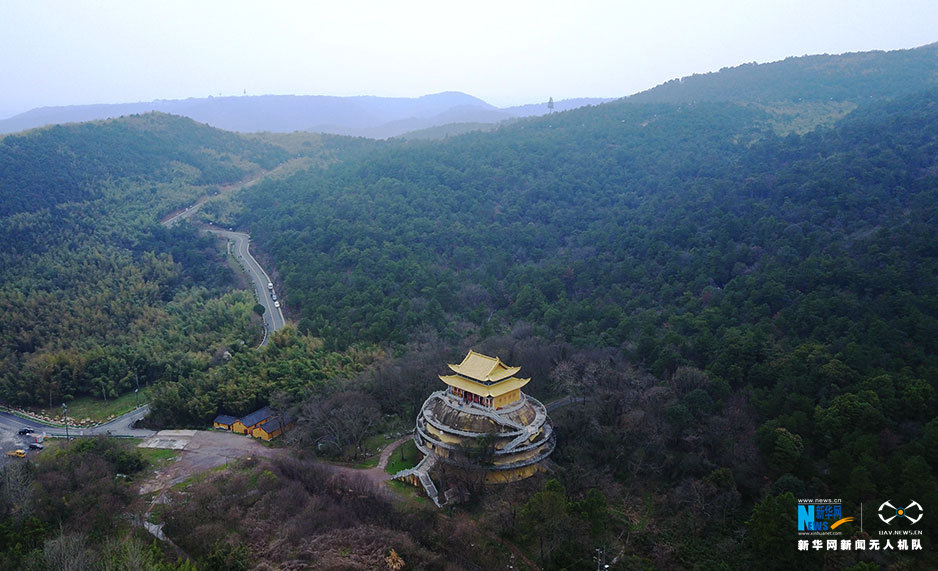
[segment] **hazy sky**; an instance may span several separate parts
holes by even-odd
[[[295,94],[414,96],[450,90],[466,92],[499,106],[587,96],[616,97],[638,92],[670,79],[752,61],[765,62],[808,54],[909,48],[938,41],[938,0],[583,0],[566,2],[523,0],[254,1],[150,0],[0,0],[0,119],[40,106],[141,101],[224,95]]]

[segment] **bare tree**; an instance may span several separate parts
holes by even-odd
[[[287,422],[294,418],[297,408],[290,394],[285,391],[279,390],[272,393],[269,400],[269,405],[274,417],[279,421],[281,429],[281,434],[285,437],[287,430]]]
[[[32,511],[31,490],[32,477],[28,463],[23,462],[6,464],[0,472],[0,514],[8,514],[17,519],[28,517]]]
[[[42,552],[42,559],[46,569],[56,569],[66,571],[73,571],[90,570],[96,567],[96,559],[93,552],[85,548],[87,541],[83,534],[69,534],[56,537],[45,541]]]
[[[313,444],[318,449],[333,447],[340,452],[354,445],[356,452],[361,452],[362,443],[380,418],[380,411],[374,399],[365,393],[354,391],[343,391],[323,400],[314,398],[307,401],[303,407],[297,431],[299,433],[298,440],[307,444]]]

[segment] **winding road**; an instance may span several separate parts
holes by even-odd
[[[226,238],[233,244],[235,255],[253,283],[258,302],[264,307],[265,334],[261,346],[267,345],[270,334],[284,327],[285,321],[281,309],[275,306],[267,285],[272,280],[249,251],[250,236],[246,233],[226,230],[209,225],[201,225],[204,231]],[[27,449],[29,443],[34,442],[43,432],[49,437],[66,437],[65,427],[54,427],[35,420],[0,411],[0,451],[15,448]],[[147,438],[155,435],[156,431],[133,428],[133,424],[146,416],[149,411],[147,404],[110,421],[91,428],[78,429],[70,426],[68,433],[71,437],[104,434],[115,437],[130,437]],[[167,228],[193,215],[210,196],[204,196],[191,206],[170,215],[160,223]],[[252,185],[264,177],[263,173],[248,180],[222,188],[225,192]],[[23,428],[32,428],[36,433],[29,435],[19,435],[18,431]],[[0,456],[0,466],[10,459],[5,456]]]
[[[29,444],[36,441],[44,432],[47,437],[66,437],[65,427],[51,426],[30,418],[23,417],[7,412],[0,411],[0,450],[5,451],[17,449],[24,449],[30,457],[38,452],[28,449]],[[91,428],[84,428],[80,429],[73,426],[69,427],[68,434],[71,438],[104,434],[114,437],[127,437],[146,438],[157,434],[152,430],[133,428],[133,424],[144,417],[149,411],[149,405],[144,405],[133,410],[110,421]],[[31,428],[35,433],[27,435],[19,435],[18,431],[23,428]],[[5,455],[0,455],[0,467],[11,459]]]
[[[281,308],[275,306],[270,291],[267,286],[272,280],[252,255],[249,250],[250,236],[246,233],[228,230],[206,224],[200,226],[202,230],[225,238],[234,244],[234,252],[241,266],[248,275],[253,284],[258,303],[264,307],[263,319],[265,326],[264,336],[260,346],[267,345],[270,334],[284,327],[285,321]],[[194,204],[165,218],[161,223],[168,228],[194,215],[210,196],[202,196]],[[261,180],[266,173],[262,173],[242,182],[224,187],[222,191],[229,192],[250,186]]]
[[[226,238],[234,244],[234,252],[242,267],[248,274],[253,284],[258,301],[264,308],[265,335],[261,345],[266,345],[270,334],[284,327],[285,323],[281,308],[275,306],[267,286],[271,281],[268,275],[251,254],[249,250],[250,236],[245,233],[226,230],[207,225],[203,229],[213,234]]]
[[[208,194],[202,196],[193,204],[183,209],[172,213],[160,223],[167,227],[173,226],[180,221],[186,219],[199,210],[202,205],[214,195]],[[271,171],[266,171],[254,174],[247,179],[231,184],[223,186],[218,189],[218,194],[231,192],[254,185],[266,176],[271,173],[279,170],[284,165],[281,165]]]
[[[69,436],[84,436],[102,434],[107,434],[114,436],[143,438],[156,434],[153,430],[133,428],[133,424],[145,417],[149,410],[149,405],[143,405],[110,421],[91,428],[79,429],[71,425],[68,430]],[[32,428],[36,433],[26,439],[27,443],[35,440],[35,435],[45,432],[47,436],[56,437],[66,437],[66,427],[51,426],[40,421],[6,412],[0,412],[0,430],[18,430],[22,428]]]

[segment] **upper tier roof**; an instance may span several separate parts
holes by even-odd
[[[452,364],[447,365],[457,374],[470,379],[487,384],[500,381],[508,378],[520,371],[520,367],[509,367],[502,363],[499,358],[493,358],[470,350],[467,355],[460,364],[456,365]]]
[[[513,377],[495,384],[488,385],[469,380],[457,375],[439,376],[439,378],[446,384],[477,395],[481,397],[491,396],[492,397],[497,397],[507,393],[515,389],[519,389],[526,385],[530,380],[530,378],[524,379]]]

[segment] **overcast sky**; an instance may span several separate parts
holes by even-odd
[[[766,62],[808,54],[910,48],[938,41],[938,0],[584,0],[564,2],[545,0],[244,1],[160,0],[0,0],[0,119],[40,106],[141,101],[242,94],[281,94],[415,96],[443,91],[464,91],[500,107],[576,97],[617,97],[635,93],[671,79],[753,61]]]

